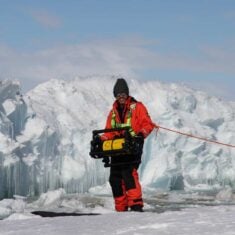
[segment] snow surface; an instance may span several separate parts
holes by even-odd
[[[71,217],[45,218],[39,218],[41,219],[23,217],[16,221],[12,219],[7,221],[0,221],[0,235],[6,235],[14,234],[21,235],[41,234],[56,235],[61,235],[68,234],[72,235],[79,234],[89,235],[96,234],[133,234],[137,235],[144,234],[154,234],[197,235],[209,235],[235,235],[235,225],[234,219],[235,211],[235,207],[222,206],[220,207],[207,207],[188,209],[178,212],[167,212],[162,214],[146,213],[142,214],[132,213],[113,213],[106,215],[93,216]]]
[[[25,203],[24,198],[20,197],[15,197],[15,199],[5,199],[0,202],[0,214],[4,212],[1,208],[10,208],[16,212],[0,222],[0,235],[6,235],[15,234],[20,235],[43,234],[53,235],[76,234],[92,235],[93,234],[151,234],[173,234],[186,235],[190,234],[195,235],[199,234],[204,235],[208,234],[213,235],[235,235],[235,224],[234,220],[235,212],[235,204],[209,206],[204,204],[211,202],[211,197],[199,195],[182,195],[175,193],[171,195],[167,193],[155,195],[155,202],[148,201],[148,207],[144,213],[134,212],[114,212],[112,208],[112,202],[111,197],[100,197],[88,195],[66,195],[62,188],[57,190],[42,194],[40,198],[32,203]],[[48,218],[44,218],[31,214],[30,211],[41,209],[55,211],[64,211],[101,213],[100,215],[86,216],[76,216]],[[183,200],[185,201],[180,206],[168,210],[162,211],[152,210],[154,205],[160,206],[166,196],[168,197],[166,206],[173,202],[172,205]],[[188,205],[188,208],[184,208],[185,202],[191,198],[196,204]],[[221,197],[222,194],[226,195],[226,192],[222,192],[219,199],[226,201],[226,198]],[[199,205],[200,200],[204,205]]]

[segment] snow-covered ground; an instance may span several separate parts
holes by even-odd
[[[0,215],[4,213],[3,205],[7,209],[15,212],[4,220],[0,221],[0,235],[20,235],[45,234],[49,235],[82,234],[86,235],[99,234],[134,234],[138,235],[143,234],[149,234],[153,235],[157,234],[202,235],[234,235],[235,233],[235,201],[233,201],[231,191],[227,190],[221,191],[216,197],[197,194],[182,194],[174,192],[170,193],[157,193],[145,199],[146,208],[144,213],[134,212],[114,212],[111,195],[101,196],[88,194],[66,195],[63,189],[59,189],[42,195],[38,200],[31,203],[26,203],[22,197],[16,197],[16,200],[11,199],[0,201]],[[43,218],[29,213],[36,210],[46,210],[58,212],[99,213],[100,215],[56,217],[52,218]]]
[[[122,234],[145,235],[149,234],[154,235],[159,234],[163,235],[167,234],[172,235],[222,235],[235,235],[235,223],[234,219],[235,213],[235,206],[231,207],[227,206],[222,206],[220,207],[203,207],[191,209],[186,209],[179,212],[168,212],[161,214],[147,212],[143,214],[131,213],[114,213],[95,216],[68,217],[46,218],[31,218],[19,220],[14,220],[0,221],[0,234],[3,235],[39,235],[43,234],[52,235],[63,235],[67,234],[72,235],[87,235]]]

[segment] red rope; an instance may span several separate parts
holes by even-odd
[[[212,143],[221,145],[233,148],[235,148],[235,145],[228,144],[212,140],[211,140],[201,137],[186,133],[182,132],[181,132],[177,130],[170,129],[165,127],[159,126],[155,124],[155,128],[158,130],[159,129],[161,129],[176,133],[182,135],[192,138],[198,139],[201,140]]]

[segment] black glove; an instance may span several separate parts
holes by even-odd
[[[99,135],[95,135],[92,140],[91,143],[91,151],[98,151],[101,147],[101,141],[102,143],[100,136]]]
[[[97,144],[101,143],[101,139],[99,135],[95,135],[93,140],[95,144]]]
[[[144,142],[144,136],[142,132],[140,132],[136,135],[135,139],[136,138],[138,142]]]
[[[144,142],[144,137],[143,133],[140,132],[136,135],[135,140],[135,141],[138,145],[143,146]]]
[[[134,137],[133,142],[134,140],[133,144],[133,148],[136,156],[139,156],[140,159],[141,156],[144,143],[144,135],[140,132]]]

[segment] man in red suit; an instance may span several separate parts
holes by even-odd
[[[143,212],[143,206],[142,191],[137,171],[140,164],[144,140],[151,132],[155,127],[144,105],[131,96],[129,96],[129,89],[127,83],[124,78],[118,78],[114,86],[113,92],[116,99],[108,116],[105,129],[124,127],[129,127],[129,131],[132,138],[136,138],[141,146],[141,151],[137,154],[128,154],[124,156],[116,156],[111,158],[110,178],[109,179],[115,203],[115,207],[116,211],[126,211],[130,208],[129,210]],[[110,133],[104,133],[101,137],[102,140],[114,139],[119,133],[108,132]]]

